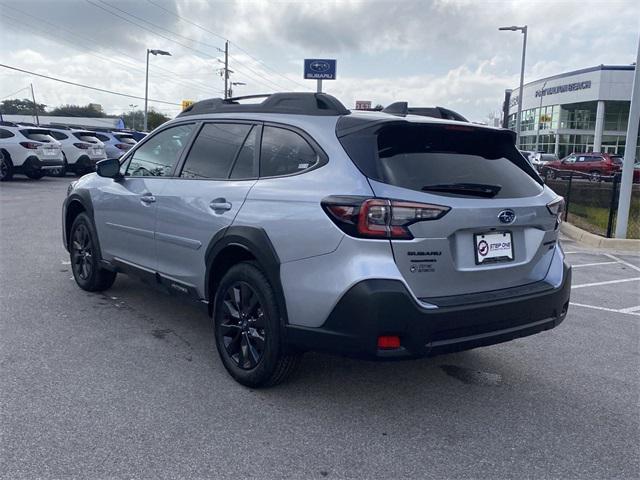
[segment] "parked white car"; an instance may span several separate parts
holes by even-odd
[[[57,173],[60,176],[64,176],[66,172],[70,171],[78,175],[82,175],[94,171],[96,162],[107,158],[105,146],[96,136],[96,132],[87,130],[73,129],[66,127],[58,127],[54,128],[49,128],[51,134],[61,145],[64,157],[64,164]]]
[[[121,132],[99,131],[94,134],[97,138],[97,139],[104,143],[107,158],[119,158],[137,143],[132,134]]]
[[[535,153],[533,157],[531,162],[535,169],[541,172],[542,168],[549,163],[554,161],[558,161],[558,156],[553,153]]]
[[[63,164],[63,155],[60,143],[51,136],[48,129],[21,125],[10,122],[0,122],[0,177],[0,181],[10,180],[14,174],[21,173],[32,179],[41,179],[47,171],[60,168]]]

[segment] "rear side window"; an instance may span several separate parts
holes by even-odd
[[[134,152],[129,163],[126,174],[129,176],[169,176],[181,155],[194,128],[194,124],[188,124],[168,128],[159,132],[149,139]]]
[[[58,140],[64,140],[68,138],[69,137],[65,134],[61,132],[57,131],[50,131],[51,136],[55,139]]]
[[[14,134],[13,133],[9,131],[4,129],[0,129],[0,138],[10,138],[14,136]]]
[[[25,129],[20,131],[25,137],[31,140],[41,142],[48,143],[54,141],[54,138],[50,134],[49,130],[35,129]]]
[[[365,175],[377,181],[409,189],[447,196],[470,196],[508,198],[531,196],[539,194],[543,188],[528,163],[517,150],[510,135],[505,132],[458,126],[414,124],[404,122],[364,129],[341,137],[340,141],[352,160]]]
[[[90,143],[98,143],[99,141],[95,133],[91,132],[73,132],[73,135],[78,139],[85,142]]]
[[[263,130],[260,160],[260,177],[279,176],[297,173],[308,169],[314,166],[319,160],[318,155],[304,138],[295,132],[286,129],[268,126],[265,126]]]
[[[223,123],[209,123],[204,125],[193,144],[185,162],[182,172],[180,176],[184,178],[203,179],[227,179],[234,160],[251,129],[252,125]]]

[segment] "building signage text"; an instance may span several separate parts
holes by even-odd
[[[535,98],[544,96],[586,89],[590,89],[592,84],[591,79],[587,81],[577,82],[536,90],[535,94]]]

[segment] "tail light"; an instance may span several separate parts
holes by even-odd
[[[356,237],[368,238],[397,239],[414,239],[408,228],[411,224],[419,222],[439,219],[449,211],[450,207],[428,204],[373,198],[337,196],[332,196],[324,199],[321,203],[324,210],[339,228],[349,235]]]
[[[91,145],[90,144],[82,143],[74,143],[73,145],[78,148],[81,149],[85,150],[90,148]]]
[[[127,150],[132,147],[130,146],[132,145],[121,143],[117,143],[119,144],[115,144],[115,147],[122,150]]]
[[[39,148],[41,144],[33,142],[20,142],[20,145],[28,149],[37,149]]]
[[[565,202],[563,197],[558,197],[557,199],[547,204],[547,208],[551,215],[556,216],[556,228],[562,221],[565,208]]]

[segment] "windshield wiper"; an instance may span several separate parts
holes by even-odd
[[[502,187],[498,185],[482,184],[468,183],[455,183],[451,184],[441,184],[427,185],[422,187],[421,190],[424,191],[443,192],[464,195],[475,196],[487,198],[492,198],[499,193]]]

